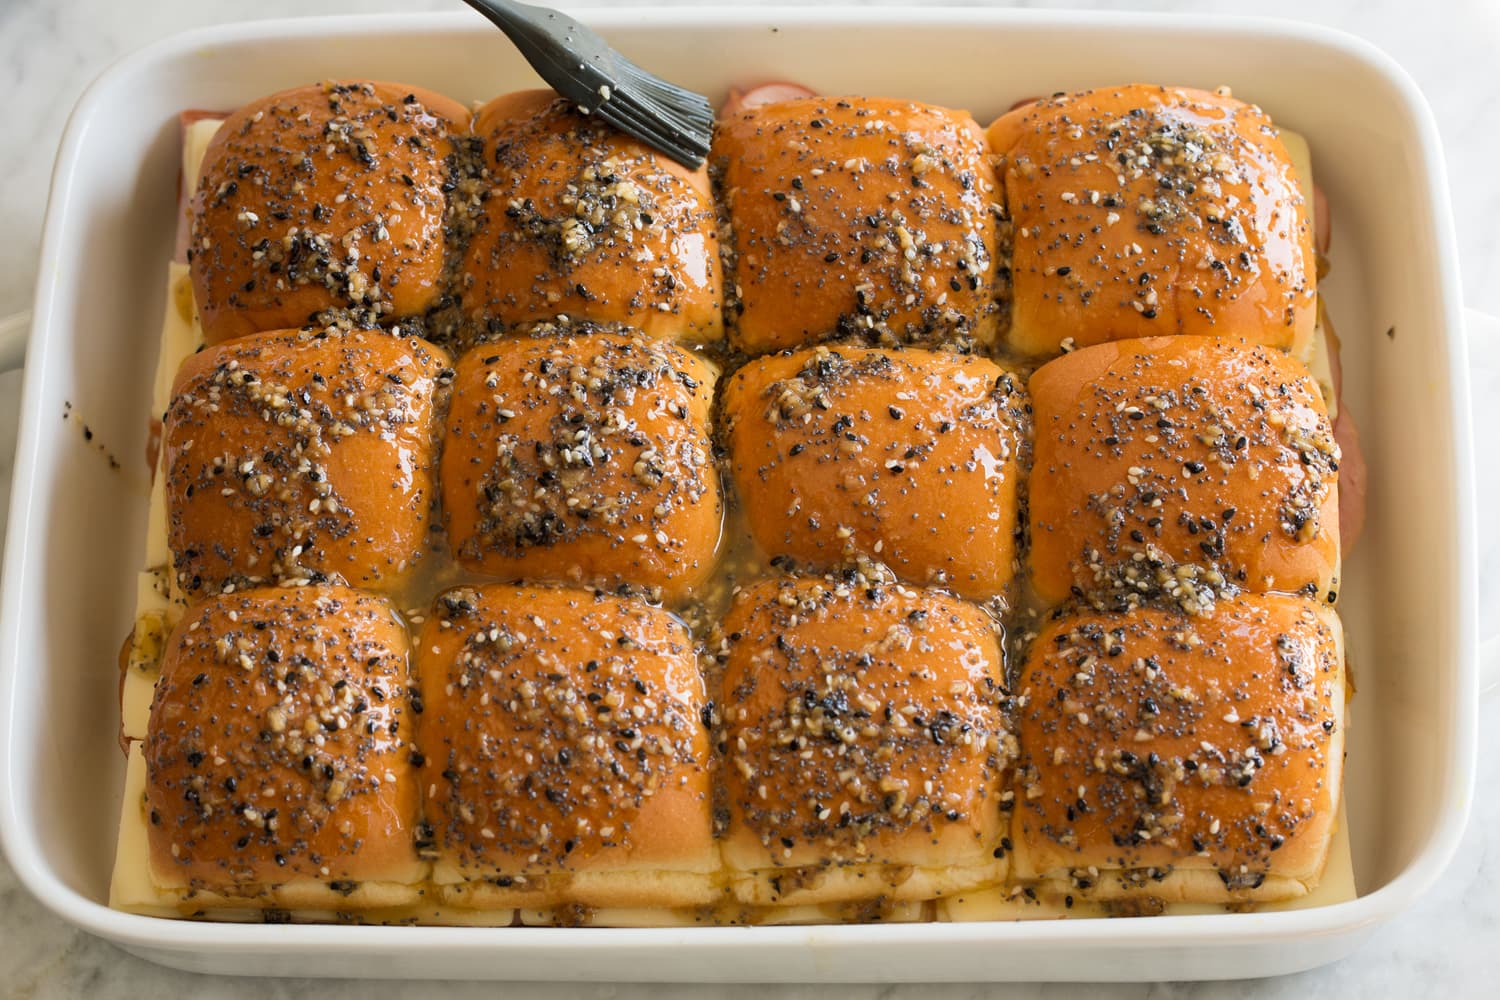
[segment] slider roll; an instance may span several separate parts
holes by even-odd
[[[579,590],[498,585],[449,591],[438,598],[418,640],[422,709],[419,724],[426,820],[434,836],[435,872],[445,903],[463,907],[524,906],[672,907],[705,904],[715,896],[709,877],[719,864],[712,834],[707,706],[692,637],[682,623],[664,611],[630,600]]]
[[[720,629],[721,787],[728,821],[720,841],[734,894],[742,904],[781,905],[867,900],[928,899],[1000,881],[1008,864],[1002,842],[1011,806],[1003,785],[1016,748],[1005,721],[1002,659],[994,623],[979,609],[942,593],[843,577],[766,580],[740,590]]]
[[[909,343],[967,346],[992,342],[996,333],[994,175],[979,128],[966,113],[896,99],[816,97],[757,106],[720,119],[710,155],[727,232],[727,320],[733,345],[749,355],[852,335],[883,347]]]
[[[209,345],[260,331],[333,323],[355,327],[371,327],[421,316],[438,301],[449,251],[445,229],[453,137],[468,131],[469,114],[456,102],[431,92],[394,83],[333,81],[286,91],[253,101],[228,116],[207,147],[193,201],[188,260],[205,338]]]
[[[509,330],[562,317],[628,324],[664,339],[699,342],[716,339],[722,334],[721,283],[717,227],[706,170],[690,170],[598,120],[582,114],[550,90],[512,92],[492,101],[477,112],[474,131],[481,141],[488,185],[481,199],[468,208],[473,231],[455,288],[467,318],[482,330]]]
[[[167,524],[177,591],[189,601],[258,584],[340,582],[383,593],[400,589],[426,551],[435,494],[435,400],[451,376],[446,352],[423,340],[381,331],[264,332],[190,355],[178,373],[164,424]]]
[[[1019,679],[1026,698],[1017,718],[1020,747],[1013,840],[1017,847],[1014,874],[1051,896],[1167,902],[1234,903],[1296,899],[1317,883],[1324,867],[1340,796],[1345,691],[1341,625],[1327,606],[1279,594],[1228,599],[1196,619],[1172,609],[1143,608],[1120,614],[1083,611],[1060,614],[1036,636]]]
[[[550,580],[633,588],[657,600],[680,601],[692,595],[714,570],[724,504],[708,431],[715,370],[698,356],[635,331],[615,333],[584,326],[480,344],[461,359],[457,369],[440,472],[448,534],[456,559],[465,569],[510,580]]]
[[[1316,323],[1316,283],[1311,196],[1266,113],[1224,94],[1143,84],[1056,95],[1013,110],[990,126],[989,143],[1000,158],[1010,242],[1011,308],[1007,344],[1021,355],[1055,355],[1068,341],[1082,347],[1111,340],[1177,334],[1233,336],[1305,356]]]
[[[725,436],[736,487],[752,533],[763,552],[817,569],[831,569],[863,558],[883,562],[908,582],[946,586],[968,599],[987,599],[1003,595],[1017,568],[1018,488],[1030,407],[1020,380],[992,362],[978,357],[909,349],[896,351],[845,346],[820,347],[752,360],[731,377],[724,392]]]
[[[254,590],[216,598],[190,611],[168,639],[145,741],[147,827],[152,881],[159,888],[184,891],[201,905],[362,908],[411,902],[426,870],[415,849],[418,795],[409,741],[414,728],[407,700],[408,642],[403,624],[383,599],[336,587]]]
[[[1339,453],[1318,387],[1301,362],[1268,347],[1195,336],[1115,342],[1079,350],[1038,368],[1030,382],[1036,431],[1029,503],[1032,581],[1038,596],[1051,605],[1077,593],[1102,607],[1125,608],[1160,597],[1192,613],[1211,604],[1216,595],[1238,591],[1298,593],[1334,602],[1339,565],[1338,501]]]

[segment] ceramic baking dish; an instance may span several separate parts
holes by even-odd
[[[1288,912],[1014,923],[663,929],[462,928],[244,925],[167,921],[106,908],[124,761],[116,744],[116,651],[130,625],[148,495],[143,449],[159,319],[162,269],[171,251],[180,109],[232,107],[267,92],[325,77],[375,76],[421,84],[470,100],[533,84],[535,78],[493,30],[471,15],[261,22],[184,34],[132,55],[101,76],[73,112],[57,163],[44,237],[5,566],[0,654],[0,831],[11,863],[36,897],[69,921],[153,960],[197,971],[345,976],[621,980],[831,980],[1201,979],[1286,973],[1340,958],[1431,884],[1452,855],[1466,820],[1473,778],[1477,694],[1475,585],[1467,372],[1450,210],[1437,134],[1424,101],[1399,67],[1362,42],[1321,29],[1266,21],[976,10],[757,10],[592,10],[585,16],[639,63],[719,98],[732,83],[794,78],[826,92],[892,95],[969,108],[982,122],[1034,93],[1134,80],[1231,87],[1310,139],[1317,176],[1335,211],[1334,269],[1324,288],[1345,344],[1345,400],[1360,419],[1371,472],[1368,529],[1347,564],[1341,603],[1357,689],[1348,752],[1347,804],[1360,899],[1334,906]]]

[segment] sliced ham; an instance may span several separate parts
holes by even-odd
[[[817,92],[800,84],[785,82],[768,82],[744,89],[733,86],[720,112],[721,116],[727,116],[764,105],[803,98],[817,96]]]
[[[124,700],[125,688],[129,666],[129,656],[133,643],[135,633],[133,628],[127,635],[117,655],[118,678],[117,691],[117,701],[120,712],[121,721],[117,731],[117,742],[123,754],[128,756],[131,740],[126,736],[124,718]]]
[[[147,467],[153,480],[156,472],[162,433],[162,421],[157,417],[153,416],[149,422],[145,453]]]

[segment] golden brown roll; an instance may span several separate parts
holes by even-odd
[[[192,234],[188,258],[206,342],[213,344],[254,332],[339,321],[365,327],[423,314],[437,299],[447,255],[444,230],[451,136],[467,131],[469,115],[458,103],[429,91],[394,83],[330,82],[289,90],[254,101],[229,115],[208,146],[192,208]]]
[[[813,98],[761,105],[720,118],[710,158],[729,232],[727,318],[733,344],[749,354],[797,346],[836,336],[857,335],[880,345],[991,342],[995,336],[994,279],[995,260],[994,175],[978,126],[964,113],[912,102],[872,98]]]
[[[979,357],[923,351],[820,347],[750,361],[730,378],[723,392],[726,436],[731,467],[752,534],[765,553],[824,569],[866,558],[885,562],[906,581],[946,586],[973,600],[1001,595],[1014,575],[1019,521],[1017,486],[1030,405],[1018,380],[995,364]]]
[[[712,837],[709,749],[704,690],[691,634],[673,615],[634,601],[580,590],[497,585],[448,591],[437,599],[417,641],[422,708],[418,729],[424,764],[425,813],[435,839],[435,881],[446,887],[444,900],[462,906],[574,904],[617,907],[696,905],[712,899],[710,876],[718,861]]]
[[[581,114],[551,90],[512,93],[493,100],[476,115],[475,132],[483,141],[489,183],[464,260],[458,290],[466,315],[495,329],[567,318],[626,323],[659,337],[697,342],[718,338],[722,333],[721,284],[717,228],[706,170],[690,170],[596,119]]]
[[[1001,174],[1012,230],[1010,347],[1028,356],[1056,353],[1067,340],[1081,346],[1112,340],[1180,333],[1239,337],[1303,355],[1311,340],[1316,318],[1316,277],[1310,192],[1304,193],[1286,150],[1269,118],[1258,108],[1220,94],[1150,85],[1131,85],[1054,96],[1013,110],[989,127],[990,147],[1005,159]]]
[[[867,581],[803,578],[763,581],[740,590],[722,625],[718,706],[722,717],[722,786],[728,818],[721,845],[735,895],[742,903],[787,905],[858,899],[927,899],[1000,880],[1006,865],[999,843],[1008,821],[1002,785],[1016,748],[1003,716],[1003,666],[995,625],[982,610],[944,594]]]
[[[707,427],[715,371],[697,356],[637,332],[612,333],[584,327],[480,344],[459,360],[440,471],[447,529],[456,558],[466,569],[511,579],[543,579],[632,586],[671,602],[689,595],[714,569],[724,506]]]
[[[1017,684],[1025,700],[1017,721],[1021,752],[1014,817],[1015,877],[1043,880],[1047,892],[1101,899],[1149,895],[1163,900],[1213,903],[1287,899],[1305,894],[1321,875],[1339,801],[1343,746],[1344,679],[1341,626],[1332,608],[1283,594],[1228,599],[1200,618],[1189,618],[1174,609],[1142,608],[1123,614],[1085,612],[1060,614],[1037,635]]]
[[[268,905],[378,905],[401,900],[400,888],[422,880],[426,871],[416,852],[418,789],[409,743],[413,728],[407,699],[408,639],[403,625],[385,600],[341,587],[259,589],[218,597],[188,612],[167,643],[146,737],[148,832],[152,881],[157,887],[193,889]]]
[[[424,340],[376,331],[331,331],[272,331],[212,347],[189,357],[178,372],[164,426],[168,537],[178,589],[190,600],[259,583],[336,581],[385,593],[399,589],[426,550],[436,483],[434,398],[450,376],[447,353]]]
[[[1300,592],[1335,600],[1339,564],[1338,451],[1319,390],[1301,363],[1272,348],[1187,336],[1115,342],[1075,351],[1037,369],[1029,385],[1035,412],[1034,464],[1029,497],[1032,583],[1043,600],[1053,604],[1076,592],[1116,608],[1163,596],[1192,612],[1228,590]]]

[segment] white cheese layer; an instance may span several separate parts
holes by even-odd
[[[130,643],[121,694],[121,736],[135,741],[145,736],[151,702],[165,641],[182,612],[182,603],[176,593],[167,534],[163,448],[159,449],[148,508],[146,540],[142,568],[138,575],[135,624]],[[204,340],[194,302],[188,266],[174,261],[168,265],[164,312],[153,388],[151,420],[160,420],[171,403],[173,381],[183,361],[202,347]],[[184,132],[182,171],[186,191],[195,189],[207,144],[222,123],[220,119],[202,119],[189,125]]]
[[[938,920],[955,922],[1087,918],[1109,917],[1112,910],[1101,904],[1078,899],[1070,907],[1062,901],[1039,892],[1033,900],[1020,885],[957,895],[937,903]],[[1321,879],[1303,896],[1282,902],[1254,904],[1246,908],[1259,912],[1315,908],[1350,901],[1357,897],[1345,809],[1341,800],[1327,861]],[[1221,914],[1229,912],[1224,906],[1212,904],[1167,903],[1163,911],[1165,915]]]

